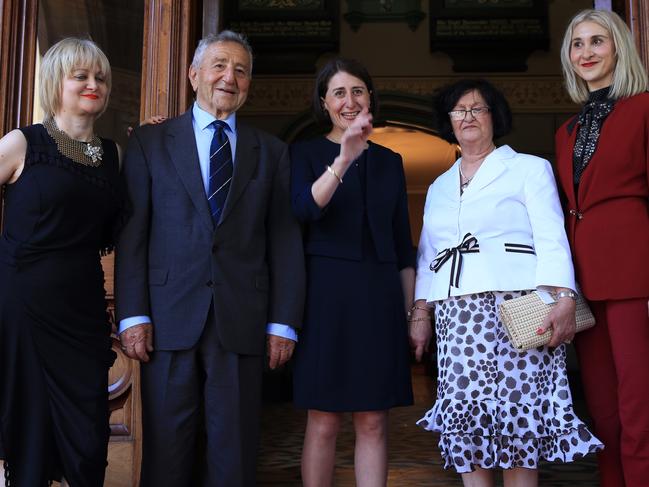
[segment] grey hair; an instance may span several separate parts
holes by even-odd
[[[194,69],[198,69],[203,59],[204,54],[207,48],[213,44],[221,42],[233,42],[239,44],[248,52],[250,60],[250,69],[252,72],[253,56],[252,48],[246,37],[243,34],[229,30],[224,30],[217,34],[210,34],[201,39],[194,53],[191,65]]]
[[[615,99],[629,97],[646,91],[648,86],[647,74],[638,53],[629,28],[619,16],[613,12],[602,10],[588,9],[582,11],[575,15],[566,29],[561,48],[561,62],[567,91],[571,99],[578,104],[587,101],[589,92],[586,82],[576,74],[570,60],[570,54],[573,32],[577,25],[587,21],[596,23],[608,31],[612,38],[616,59],[610,96]]]

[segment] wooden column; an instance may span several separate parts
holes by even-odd
[[[202,25],[202,37],[203,37],[209,34],[216,34],[221,30],[222,12],[222,0],[203,0]]]
[[[187,110],[193,95],[187,76],[188,70],[196,43],[196,32],[198,5],[198,0],[145,0],[144,38],[141,93],[142,93],[140,116],[142,120],[154,115],[175,116]]]
[[[29,124],[32,120],[37,30],[37,22],[38,0],[0,0],[0,11],[2,15],[0,25],[0,101],[0,130],[2,135],[15,128]]]
[[[18,127],[31,123],[33,106],[37,25],[38,0],[0,0],[0,137]],[[2,189],[0,187],[0,230],[2,227]]]
[[[626,0],[626,17],[630,28],[634,36],[636,44],[645,68],[649,68],[649,5],[646,0]]]

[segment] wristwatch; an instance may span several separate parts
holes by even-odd
[[[555,297],[557,300],[561,298],[566,297],[570,298],[576,301],[578,296],[577,293],[571,290],[564,290],[556,293]]]

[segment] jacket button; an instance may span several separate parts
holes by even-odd
[[[213,282],[214,281],[211,280],[207,281],[206,285],[207,287],[211,287],[213,286]]]
[[[213,248],[211,249],[213,253],[217,253],[216,252],[218,248],[217,244],[215,244],[211,247]]]

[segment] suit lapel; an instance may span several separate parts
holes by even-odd
[[[203,222],[212,230],[213,224],[201,175],[195,136],[192,124],[192,114],[189,110],[178,118],[170,121],[165,140],[166,148],[183,184]]]
[[[476,192],[485,187],[495,180],[501,173],[505,171],[505,166],[501,160],[514,157],[516,153],[508,146],[502,146],[488,155],[476,173],[473,179],[464,192],[464,196],[468,196],[474,192]]]
[[[256,171],[259,157],[259,143],[257,138],[252,129],[237,121],[237,138],[233,177],[219,225],[226,219],[239,198],[242,194],[249,181]]]
[[[365,188],[366,202],[368,214],[373,205],[372,204],[375,200],[381,197],[381,180],[380,182],[381,172],[379,166],[380,162],[375,144],[368,142],[369,146],[367,152],[367,156],[365,162],[366,166],[365,171]],[[374,190],[380,194],[375,195]]]
[[[451,201],[458,202],[460,198],[460,187],[459,166],[461,159],[458,159],[447,171],[441,174],[438,178],[440,181],[439,190]]]
[[[577,208],[577,195],[575,192],[575,187],[573,182],[574,174],[574,170],[572,153],[574,146],[578,129],[576,125],[571,132],[567,134],[567,140],[561,149],[567,152],[563,154],[563,159],[565,162],[565,169],[559,172],[559,176],[561,180],[561,185],[565,190],[565,194],[569,204],[569,208]],[[583,180],[587,170],[582,175],[582,180]]]

